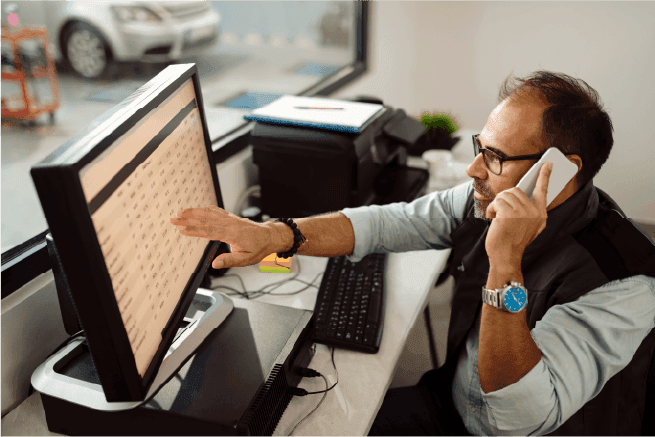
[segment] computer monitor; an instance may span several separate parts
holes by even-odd
[[[56,244],[59,260],[100,381],[108,402],[137,401],[143,400],[208,268],[221,242],[181,235],[169,219],[182,209],[223,205],[206,122],[196,64],[170,65],[120,104],[96,120],[30,170],[52,236]]]

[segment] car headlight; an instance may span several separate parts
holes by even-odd
[[[160,22],[161,18],[156,13],[145,7],[139,6],[112,6],[112,10],[116,19],[121,22]]]

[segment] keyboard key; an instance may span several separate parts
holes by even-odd
[[[369,316],[368,321],[373,323],[377,323],[379,318],[381,306],[381,295],[377,293],[373,294],[369,308]]]
[[[323,281],[320,286],[315,306],[315,336],[318,342],[322,342],[328,345],[365,352],[375,352],[372,346],[381,333],[382,328],[378,324],[379,314],[382,304],[381,295],[383,284],[383,273],[385,254],[370,254],[358,263],[351,263],[343,257],[330,258]]]

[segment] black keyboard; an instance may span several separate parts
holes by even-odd
[[[378,353],[383,330],[385,300],[383,282],[386,254],[369,254],[356,264],[348,261],[345,256],[330,258],[320,286],[314,312],[314,342],[341,348],[370,353]]]

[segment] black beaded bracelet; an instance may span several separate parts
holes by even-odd
[[[300,241],[303,241],[303,245],[308,241],[300,231],[296,225],[291,218],[283,218],[275,220],[284,223],[288,225],[292,230],[294,234],[294,242],[293,247],[289,250],[285,252],[281,252],[276,254],[278,258],[289,258],[293,256],[297,251],[297,250],[300,245]]]

